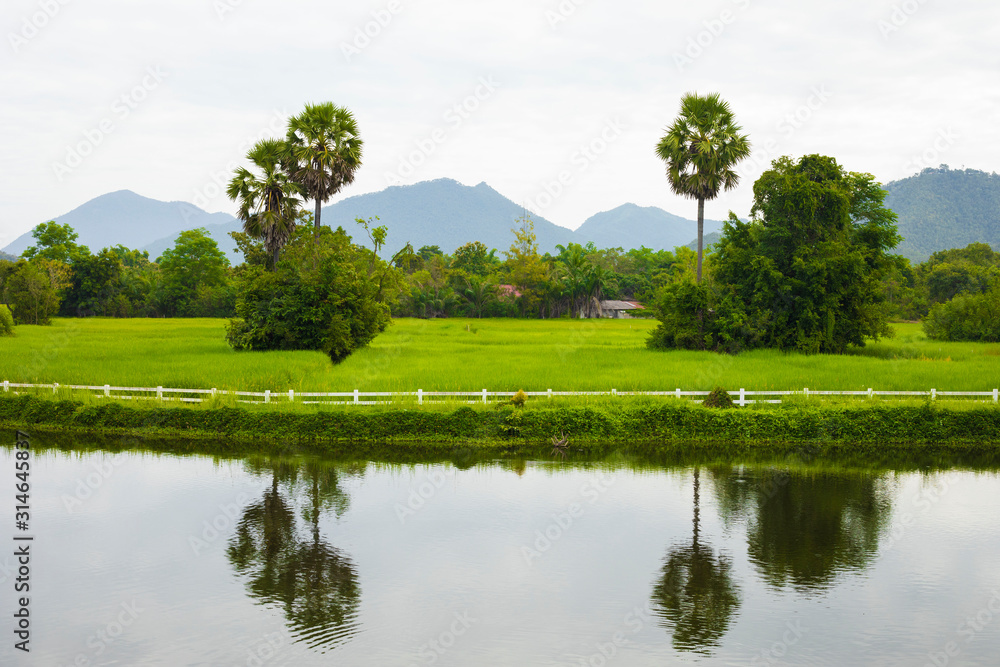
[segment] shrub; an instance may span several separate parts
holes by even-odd
[[[934,305],[923,322],[924,331],[929,338],[948,341],[971,341],[994,342],[1000,341],[1000,285],[992,287],[987,293],[971,294],[960,294],[950,301]]]
[[[510,399],[510,403],[516,407],[520,408],[523,407],[528,398],[526,393],[522,390],[517,391],[514,396]]]
[[[729,394],[728,391],[720,387],[716,387],[706,398],[703,403],[703,406],[713,408],[731,408],[734,404],[732,398]]]
[[[0,304],[0,336],[14,336],[14,323],[12,314],[8,306],[4,304]]]

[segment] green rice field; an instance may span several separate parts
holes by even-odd
[[[1000,344],[944,343],[926,340],[918,324],[896,324],[897,337],[839,356],[756,351],[734,356],[684,351],[650,351],[644,346],[647,333],[657,322],[646,320],[540,320],[400,319],[365,349],[336,367],[320,352],[233,352],[224,341],[225,320],[217,319],[56,319],[52,326],[18,326],[14,338],[0,338],[0,381],[145,387],[206,388],[257,391],[354,391],[513,391],[519,389],[530,391],[641,391],[706,390],[715,387],[754,390],[893,390],[988,391],[1000,385]]]

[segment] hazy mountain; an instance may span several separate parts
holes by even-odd
[[[709,250],[711,246],[719,241],[722,236],[721,232],[713,232],[711,233],[706,233],[703,238],[703,251]],[[683,245],[693,250],[697,251],[697,237],[692,242]]]
[[[986,242],[996,250],[1000,249],[1000,175],[974,170],[952,170],[944,165],[937,169],[926,169],[912,177],[887,184],[886,205],[897,213],[899,233],[905,238],[894,251],[916,262],[925,261],[934,251],[964,247],[973,242]]]
[[[2,252],[0,252],[0,261],[16,261],[18,257]]]
[[[69,224],[79,235],[77,242],[90,248],[91,252],[98,252],[102,248],[120,244],[130,248],[140,248],[167,235],[175,235],[181,231],[203,226],[222,223],[234,219],[229,215],[221,213],[210,214],[186,202],[163,202],[141,196],[127,189],[100,196],[63,215],[39,221],[54,220],[61,224]],[[2,249],[7,253],[18,255],[35,243],[31,233],[27,232]]]
[[[591,241],[599,248],[621,247],[626,250],[644,246],[656,250],[664,249],[671,250],[676,247],[688,244],[692,238],[697,239],[697,222],[676,216],[656,207],[642,207],[629,203],[605,212],[599,213],[589,218],[575,232]],[[704,220],[704,235],[721,231],[723,222]]]

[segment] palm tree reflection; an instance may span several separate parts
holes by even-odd
[[[271,467],[272,482],[260,500],[247,506],[228,545],[227,555],[237,574],[244,578],[249,595],[260,603],[281,608],[294,639],[322,651],[331,649],[348,640],[357,630],[356,616],[360,600],[360,589],[354,563],[348,556],[322,538],[319,524],[320,514],[331,509],[339,516],[348,509],[349,497],[340,487],[340,474],[336,467],[315,463],[300,467],[277,464]],[[300,532],[292,503],[281,490],[280,484],[288,488],[288,496],[294,497],[301,488],[307,502],[303,512],[306,528]]]
[[[739,590],[731,576],[731,561],[723,555],[717,555],[711,547],[702,543],[699,534],[699,491],[700,481],[699,468],[694,469],[693,535],[691,544],[681,544],[670,549],[665,559],[661,574],[652,592],[652,608],[672,632],[672,645],[678,649],[710,654],[712,648],[718,646],[740,604]]]

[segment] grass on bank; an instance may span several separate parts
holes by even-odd
[[[335,367],[319,352],[233,352],[224,340],[225,319],[56,319],[51,327],[18,326],[15,337],[0,339],[0,381],[129,386],[288,391],[479,391],[552,390],[577,391],[638,391],[709,390],[717,386],[755,390],[864,390],[870,387],[880,390],[986,391],[1000,385],[1000,344],[942,343],[927,340],[917,324],[895,324],[897,336],[844,355],[805,355],[765,350],[730,356],[690,351],[649,351],[644,343],[655,320],[533,320],[489,319],[398,320],[369,346]]]

